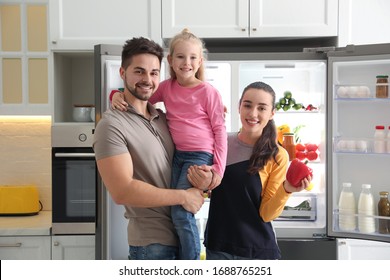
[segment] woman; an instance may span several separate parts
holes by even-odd
[[[276,141],[276,129],[273,117],[275,113],[275,93],[270,86],[262,82],[254,82],[246,87],[239,102],[239,111],[242,128],[238,133],[228,133],[228,147],[227,164],[221,184],[212,191],[208,221],[206,228],[204,244],[206,248],[206,259],[280,259],[280,253],[271,221],[279,216],[283,209],[285,204],[291,193],[303,190],[310,184],[311,177],[303,179],[300,187],[293,187],[285,178],[288,165],[288,154]],[[188,176],[190,182],[195,185],[203,181],[203,186],[212,176],[209,171],[210,167],[204,166],[193,166],[189,169]]]

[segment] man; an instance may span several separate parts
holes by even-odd
[[[174,147],[166,122],[165,115],[153,107],[148,100],[159,86],[161,61],[163,56],[163,49],[153,41],[141,37],[126,41],[123,48],[120,75],[124,82],[124,92],[125,100],[129,105],[126,112],[118,110],[108,109],[99,122],[95,131],[94,149],[97,161],[97,166],[104,183],[115,203],[124,205],[126,209],[126,216],[129,220],[128,231],[129,253],[129,259],[178,259],[178,239],[171,219],[169,206],[176,205],[182,205],[186,210],[195,214],[203,204],[202,192],[198,189],[178,190],[170,189],[171,170]]]

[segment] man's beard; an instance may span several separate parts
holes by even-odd
[[[131,87],[127,82],[125,82],[125,86],[128,91],[136,98],[143,101],[147,101],[151,96],[153,92],[150,94],[145,95],[138,92],[137,89],[137,85],[145,85],[150,86],[150,84],[144,83],[136,83],[135,87]]]

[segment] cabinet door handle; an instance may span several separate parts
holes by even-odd
[[[257,31],[257,28],[252,28],[252,31]]]
[[[17,243],[13,244],[0,244],[1,249],[2,248],[11,247],[21,247],[22,245],[22,243]]]
[[[55,246],[59,246],[60,243],[57,241],[55,241],[53,245]]]

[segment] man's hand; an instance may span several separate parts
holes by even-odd
[[[196,188],[191,188],[186,190],[185,189],[186,194],[184,203],[182,205],[185,210],[195,214],[199,211],[202,206],[204,202],[203,192],[200,190]]]

